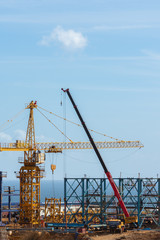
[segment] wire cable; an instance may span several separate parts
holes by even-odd
[[[12,119],[8,120],[4,123],[1,125],[0,126],[0,131],[7,125],[10,123],[14,121],[14,119],[15,119],[23,112],[25,112],[23,111],[27,108],[25,108],[12,117]],[[1,130],[1,128],[2,128],[2,129]]]
[[[107,163],[112,163],[120,161],[122,161],[128,157],[134,155],[137,151],[141,149],[142,148],[139,148],[137,149],[133,152],[126,155],[118,159],[111,161],[107,161]],[[92,161],[88,161],[84,160],[71,156],[67,154],[66,155],[67,157],[75,160],[81,162],[83,162],[91,164],[100,164],[98,162]]]
[[[16,121],[13,125],[6,127],[8,128],[3,129],[3,132],[8,132],[6,131],[12,127],[14,127],[25,119],[27,118],[25,117],[21,119],[22,120]]]
[[[43,108],[39,106],[36,106],[39,108],[57,117],[71,123],[80,127],[84,127],[83,126],[72,121],[62,117],[54,113]],[[102,135],[109,138],[113,139],[117,141],[123,141],[123,140],[116,138],[110,136],[99,132],[91,129],[88,130],[91,131],[97,134]]]
[[[113,163],[124,160],[125,159],[130,156],[134,155],[135,153],[141,149],[142,148],[139,148],[137,149],[133,152],[124,156],[124,157],[117,159],[118,160],[109,161],[109,163]]]
[[[54,198],[55,196],[55,184],[54,177],[54,173],[52,173],[52,192]],[[52,164],[54,164],[54,154],[51,155],[52,160]]]
[[[66,117],[66,95],[63,95],[63,119],[67,118]],[[65,179],[66,173],[66,159],[65,152],[64,150],[63,159],[63,173]],[[63,120],[63,131],[66,136],[66,122],[67,121]],[[66,137],[64,137],[64,141],[66,145]],[[61,92],[62,94],[62,91]]]
[[[49,118],[38,109],[37,110],[51,123],[62,135],[63,135],[72,143],[74,142],[64,134],[50,119],[47,119]]]

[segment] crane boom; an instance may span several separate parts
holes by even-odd
[[[108,179],[111,185],[115,195],[116,196],[121,207],[126,217],[128,217],[130,216],[128,212],[121,196],[118,190],[110,172],[108,170],[104,162],[96,145],[88,130],[88,129],[75,103],[69,91],[69,89],[65,89],[67,90],[61,89],[65,92],[66,92],[76,112],[86,133],[93,148],[101,164]]]
[[[61,151],[65,150],[84,149],[93,149],[93,148],[90,142],[47,142],[45,143],[35,143],[35,148],[34,150],[46,151],[50,150],[61,150]],[[113,148],[139,148],[143,147],[143,143],[142,145],[140,141],[98,141],[100,142],[95,142],[95,144],[98,149]],[[0,151],[28,151],[29,149],[29,145],[26,143],[22,141],[18,141],[15,143],[0,143]]]

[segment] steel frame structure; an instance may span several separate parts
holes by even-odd
[[[45,222],[59,223],[63,221],[63,214],[61,212],[61,199],[51,198],[45,198],[45,217],[44,215]]]
[[[122,211],[116,199],[109,183],[108,179],[104,178],[64,178],[64,191],[66,210],[66,214],[65,218],[68,223],[74,222],[81,223],[85,221],[86,224],[93,223],[104,223],[107,218],[111,217],[115,217],[119,214],[122,214]],[[125,204],[131,216],[138,215],[138,224],[140,227],[144,224],[148,222],[150,223],[154,222],[156,225],[160,225],[160,178],[114,178],[115,183],[119,190]]]
[[[7,173],[5,172],[0,171],[0,222],[2,222],[2,181],[3,177],[7,177]]]
[[[85,149],[91,149],[93,148],[90,142],[54,142],[38,143],[38,142],[34,144],[35,149],[38,150],[42,150],[54,152],[59,152],[64,150]],[[98,149],[111,148],[140,148],[144,147],[142,143],[139,141],[102,141],[98,142],[95,142],[96,145]],[[29,144],[23,141],[21,141],[17,143],[0,143],[0,151],[29,151],[30,147]]]

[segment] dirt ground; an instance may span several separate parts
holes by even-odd
[[[122,234],[112,234],[97,236],[92,236],[91,239],[94,240],[126,240],[124,239],[129,240],[160,240],[160,231],[147,230],[145,231],[129,231]]]
[[[100,234],[102,235],[94,234],[80,234],[77,236],[74,234],[56,234],[44,232],[40,234],[41,233],[36,232],[32,232],[24,234],[21,233],[21,236],[17,236],[13,235],[8,238],[10,240],[35,240],[80,240],[126,240],[160,240],[160,231],[156,230],[143,230],[139,231],[130,231],[120,234]]]

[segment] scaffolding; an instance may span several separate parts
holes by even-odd
[[[104,178],[64,178],[64,193],[66,209],[65,213],[65,217],[68,223],[75,222],[79,223],[86,222],[86,224],[95,223],[104,223],[107,218],[115,217],[119,214],[122,214],[122,211],[116,199],[109,183],[108,179]],[[141,226],[146,223],[155,223],[156,225],[160,225],[160,178],[114,178],[116,185],[131,216],[138,216],[138,225]]]
[[[61,206],[61,199],[51,198],[45,198],[45,217],[44,215],[45,222],[59,223],[63,221],[63,215],[61,209],[62,211]]]

